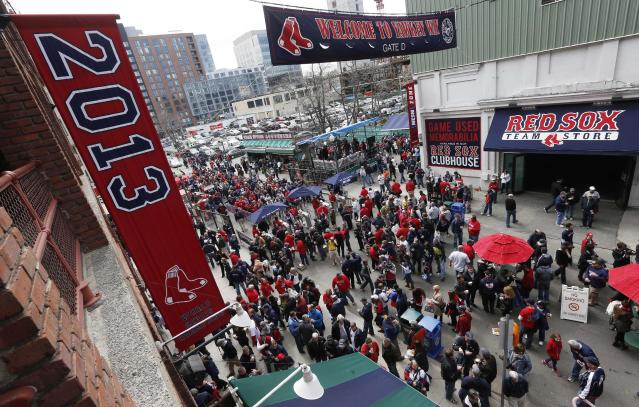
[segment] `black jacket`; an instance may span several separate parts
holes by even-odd
[[[360,316],[366,321],[368,320],[372,321],[374,317],[373,312],[373,307],[372,303],[366,303],[362,308],[360,312]]]
[[[333,338],[337,341],[341,338],[340,333],[339,322],[335,321],[332,326],[331,330],[331,334]],[[350,323],[348,320],[344,319],[344,328],[346,332],[348,337],[347,341],[350,343]]]
[[[320,336],[316,341],[312,340],[307,343],[307,349],[310,357],[317,361],[318,360],[322,360],[326,358],[326,352],[325,345],[326,339]]]
[[[508,211],[512,211],[516,210],[516,202],[514,198],[507,198],[505,201],[505,209]]]
[[[457,369],[457,364],[455,360],[451,357],[444,357],[444,358],[441,364],[441,376],[443,380],[448,381],[454,381],[458,379],[460,375]]]
[[[485,362],[479,365],[481,376],[485,379],[491,384],[497,376],[497,365],[495,357],[493,355],[489,355],[485,360]]]
[[[520,375],[519,379],[515,382],[512,378],[508,377],[504,380],[503,388],[503,392],[505,396],[518,398],[523,396],[528,393],[528,382],[524,377]]]
[[[567,266],[572,263],[572,259],[564,250],[558,249],[555,254],[555,261],[558,266]]]

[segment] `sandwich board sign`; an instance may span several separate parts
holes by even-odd
[[[561,309],[560,318],[585,323],[587,323],[588,311],[588,304],[589,288],[583,288],[575,286],[568,286],[564,284],[562,286],[561,303]]]

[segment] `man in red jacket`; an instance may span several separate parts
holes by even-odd
[[[400,196],[402,192],[401,187],[401,186],[396,180],[391,186],[391,193],[397,196]]]
[[[480,231],[481,229],[481,225],[477,218],[476,219],[476,215],[472,215],[470,220],[468,222],[468,231],[469,239],[473,240],[475,243],[479,238]]]
[[[415,183],[410,179],[406,182],[405,187],[407,192],[410,197],[413,198],[414,196],[415,187]]]
[[[525,346],[528,350],[532,344],[533,338],[536,328],[537,322],[535,318],[535,311],[534,300],[530,298],[526,300],[527,306],[520,311],[518,318],[523,328],[520,331],[520,342],[522,342],[523,335],[526,334],[526,339]]]
[[[305,265],[309,265],[310,264],[308,259],[307,252],[307,248],[303,240],[302,239],[298,239],[296,243],[296,249],[300,257],[301,263]]]
[[[473,247],[473,246],[475,242],[474,240],[468,240],[463,246],[463,250],[467,255],[472,263],[474,259],[475,255],[475,251]]]
[[[353,297],[350,293],[350,289],[351,287],[350,283],[349,278],[340,271],[338,271],[336,275],[332,281],[332,286],[334,290],[336,289],[338,294],[343,298],[346,297],[353,303],[355,302]]]
[[[361,353],[376,363],[377,363],[379,356],[379,346],[376,341],[369,337],[361,347],[360,352]]]
[[[472,317],[470,313],[464,305],[458,307],[458,309],[461,314],[459,315],[455,329],[455,332],[460,336],[465,336],[465,334],[471,330]]]

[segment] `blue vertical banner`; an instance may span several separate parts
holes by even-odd
[[[455,12],[451,10],[420,15],[400,16],[378,16],[349,13],[338,13],[263,6],[272,64],[279,65],[317,63],[351,60],[381,58],[437,51],[457,47]]]

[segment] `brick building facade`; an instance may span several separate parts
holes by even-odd
[[[81,182],[82,169],[69,141],[69,137],[61,123],[49,97],[24,48],[19,46],[13,47],[15,59],[26,68],[22,72],[25,77],[21,76],[16,62],[12,57],[5,41],[0,41],[0,134],[1,138],[0,153],[3,158],[0,162],[0,171],[12,170],[32,161],[38,162],[38,169],[45,177],[76,235],[85,249],[90,250],[106,245],[106,238],[81,189]],[[19,38],[17,32],[8,27],[3,35],[9,40]]]
[[[0,405],[8,401],[22,398],[35,405],[52,406],[129,406],[142,399],[175,400],[171,381],[164,379],[167,372],[151,341],[160,338],[138,292],[130,289],[131,270],[112,253],[122,253],[102,217],[88,177],[85,173],[78,154],[15,28],[0,18]],[[89,313],[85,308],[96,304],[100,297],[92,291],[84,273],[96,269],[89,262],[105,253],[111,253],[99,271],[119,293],[108,296],[96,311]],[[114,323],[126,329],[125,335],[134,345],[125,351],[104,340],[114,329]],[[99,315],[102,308],[128,315],[125,320],[107,321]],[[158,384],[155,389],[138,388],[135,384],[140,379]],[[93,289],[103,291],[110,286],[99,282],[91,271]],[[131,363],[131,359],[144,361],[143,367]],[[0,15],[8,11],[0,2]]]
[[[60,290],[42,264],[37,261],[34,249],[26,244],[25,237],[4,208],[0,208],[0,363],[5,365],[0,371],[0,403],[19,389],[28,393],[24,386],[31,390],[38,405],[49,406],[73,405],[78,406],[133,406],[133,402],[114,373],[90,339],[78,315],[61,296]]]

